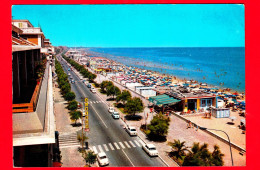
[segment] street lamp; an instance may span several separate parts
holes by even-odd
[[[216,129],[209,129],[205,127],[200,127],[199,125],[199,129],[204,130],[211,130],[220,131],[226,134],[227,137],[229,142],[230,152],[232,164],[232,166],[234,166],[233,161],[232,151],[231,146],[230,139],[228,135],[225,131]]]

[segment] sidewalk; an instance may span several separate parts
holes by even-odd
[[[71,125],[72,123],[69,117],[68,109],[66,109],[66,105],[67,101],[64,100],[60,93],[60,89],[54,86],[53,91],[54,89],[54,111],[56,123],[56,130],[59,131],[60,136],[64,134],[68,134],[69,133],[73,134],[77,131],[81,129],[81,125],[80,127],[74,127]],[[83,167],[87,164],[81,154],[78,150],[78,146],[69,146],[67,147],[59,149],[61,150],[62,160],[61,158],[62,163],[62,167]],[[90,166],[94,167],[97,167],[97,163],[93,165]]]
[[[140,121],[129,121],[125,120],[127,125],[135,126],[138,132],[140,138],[146,143],[153,143],[157,148],[159,152],[160,157],[170,166],[178,166],[175,162],[167,156],[167,152],[171,151],[171,147],[166,144],[170,141],[173,142],[175,138],[181,141],[186,141],[186,146],[192,146],[193,142],[208,143],[209,145],[209,150],[212,151],[215,144],[219,146],[221,150],[225,155],[223,159],[225,162],[225,166],[232,166],[230,155],[229,145],[228,145],[222,141],[217,139],[211,135],[200,130],[196,131],[197,130],[191,128],[187,129],[187,122],[178,117],[172,114],[170,117],[171,119],[169,130],[166,142],[161,142],[161,143],[149,141],[144,133],[140,131],[141,124],[144,124],[144,118]],[[188,117],[186,118],[192,121],[208,128],[220,128],[219,124],[222,123],[223,125],[223,119],[216,119],[212,118],[208,121],[204,121],[200,116],[195,117]],[[237,166],[246,166],[246,156],[240,155],[238,150],[232,148],[233,157],[234,165]],[[100,80],[97,82],[100,83],[105,80],[110,80],[103,76],[98,74],[96,80]],[[148,108],[145,108],[145,113],[149,113],[147,123],[149,123],[153,116]],[[106,102],[107,96],[102,94],[97,90],[97,94]],[[127,89],[118,83],[113,83],[121,90]],[[236,141],[235,139],[240,140],[240,137],[235,138],[237,132],[230,135],[234,136],[231,138]],[[139,95],[131,91],[130,91],[133,97],[139,97]],[[123,119],[125,115],[121,113],[118,109],[116,109],[120,114],[121,119]],[[107,101],[107,105],[113,105],[113,101]],[[147,107],[148,101],[144,99],[145,104]],[[218,133],[222,138],[223,135],[224,134]],[[226,130],[227,127],[223,126],[224,129]],[[237,124],[238,119],[234,124]],[[143,116],[145,115],[140,115]]]

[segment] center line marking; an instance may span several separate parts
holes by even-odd
[[[97,112],[95,108],[91,105],[90,105],[96,113],[100,119],[103,123],[106,128],[108,128],[101,117],[100,116]]]
[[[122,151],[128,159],[132,165],[134,167],[135,167],[131,160],[130,159],[126,154],[123,149]]]

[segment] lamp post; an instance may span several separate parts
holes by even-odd
[[[209,130],[220,131],[226,134],[227,137],[229,142],[230,152],[232,164],[232,166],[234,166],[233,161],[232,151],[231,146],[230,139],[228,135],[225,131],[216,129],[209,129],[204,127],[200,127],[199,125],[199,129],[204,130]]]

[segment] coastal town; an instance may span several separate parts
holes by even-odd
[[[97,167],[101,166],[120,167],[168,167],[191,166],[246,166],[246,160],[246,97],[244,92],[238,92],[228,88],[221,88],[193,80],[182,79],[173,75],[168,75],[123,64],[100,55],[92,53],[83,47],[73,48],[62,46],[53,46],[40,27],[34,27],[29,20],[12,20],[12,49],[13,101],[12,107],[13,117],[13,147],[14,153],[13,166],[18,167]],[[207,154],[207,158],[199,156],[200,152]],[[198,151],[194,152],[195,147]]]

